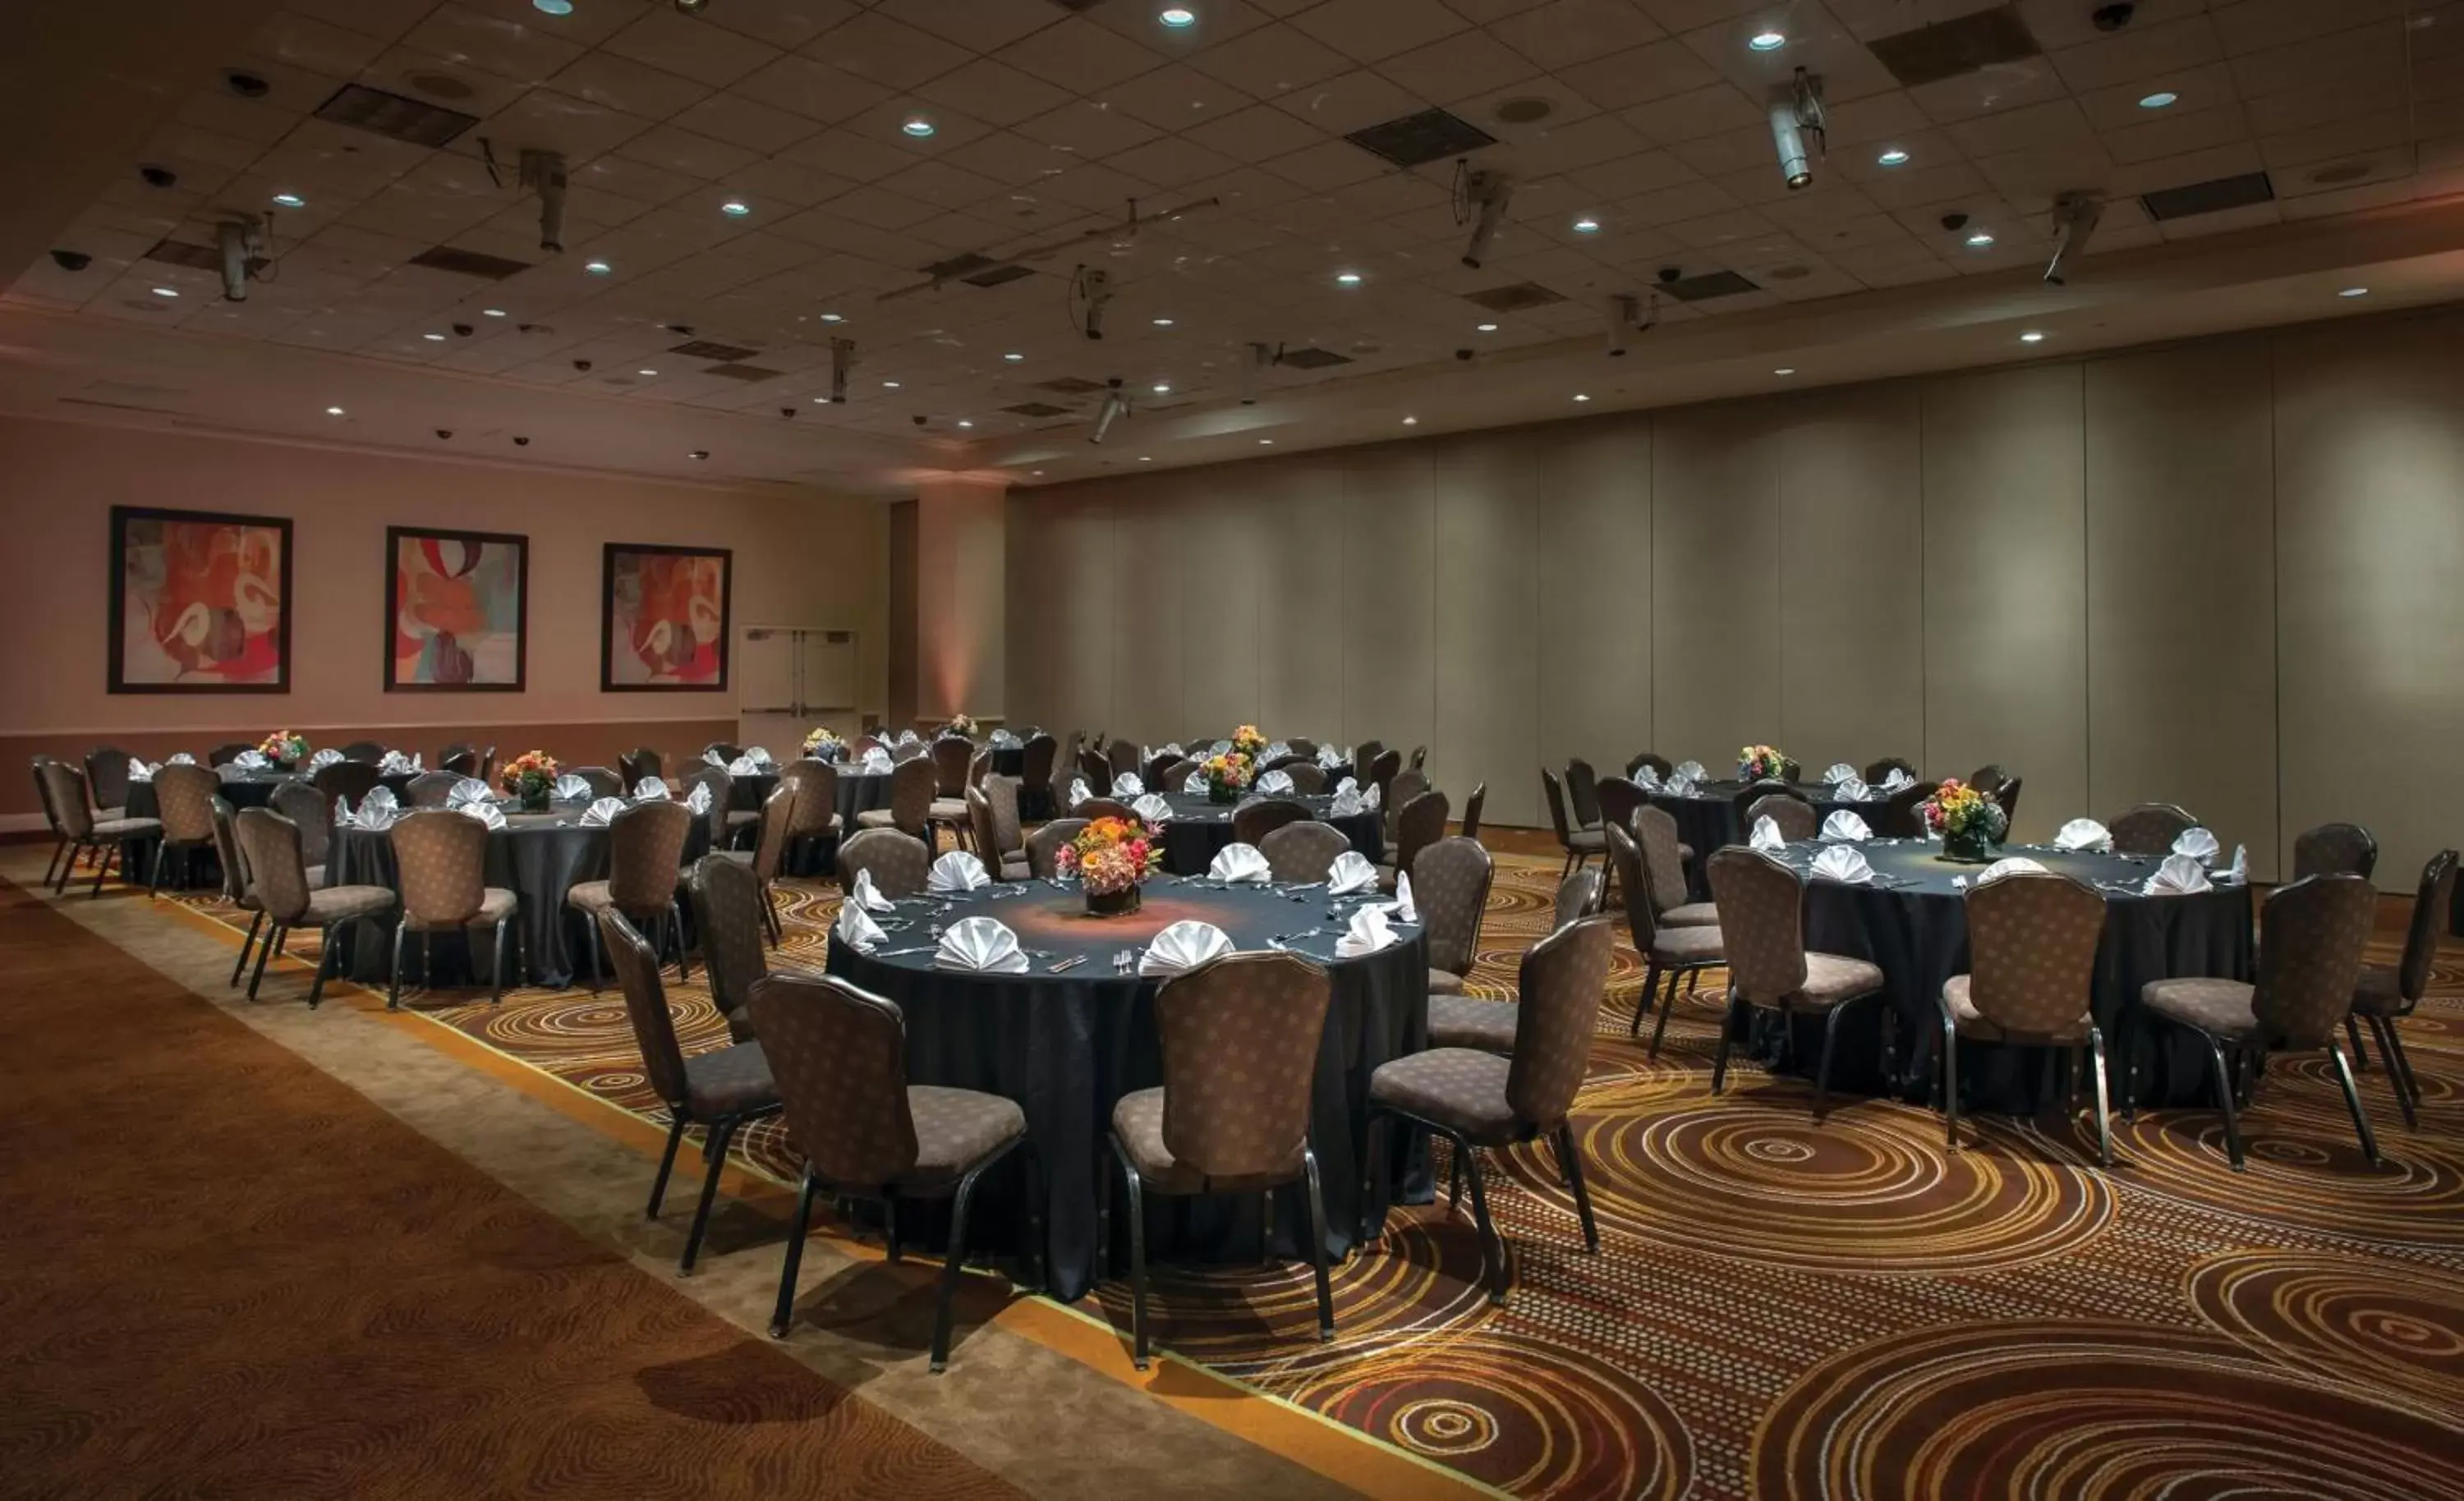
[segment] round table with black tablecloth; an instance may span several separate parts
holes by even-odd
[[[566,894],[576,884],[606,878],[609,830],[582,822],[586,803],[575,800],[542,814],[520,814],[504,802],[505,827],[491,832],[485,853],[485,883],[517,892],[521,907],[516,920],[525,983],[560,989],[589,978],[581,972],[581,957],[589,953],[583,915],[565,906]],[[373,884],[399,891],[399,873],[389,831],[345,826],[335,828],[327,866],[328,885]],[[445,983],[485,983],[494,931],[480,928],[471,946],[449,934],[430,937]],[[363,941],[355,924],[343,929],[344,973],[363,983],[385,983],[391,968],[389,945]],[[405,984],[426,983],[421,944],[413,937],[405,948]],[[687,843],[684,866],[699,859],[709,848],[707,821],[695,818]]]
[[[1231,826],[1235,806],[1213,803],[1203,795],[1165,794],[1174,816],[1164,828],[1165,870],[1174,875],[1202,875],[1210,868],[1215,856],[1234,841]],[[1380,813],[1368,811],[1337,816],[1331,814],[1331,796],[1286,794],[1268,794],[1303,803],[1315,820],[1326,822],[1344,833],[1353,848],[1374,863],[1383,856],[1383,832]]]
[[[235,772],[226,769],[218,772],[219,794],[236,812],[242,809],[270,807],[275,791],[295,778],[293,773],[271,770]],[[128,785],[125,816],[132,818],[160,818],[159,802],[152,781],[132,779]],[[124,841],[125,869],[141,872],[150,870],[155,839],[150,837]],[[398,800],[407,801],[409,783],[419,772],[385,773],[379,782],[392,791]]]
[[[1858,886],[1809,878],[1803,905],[1806,948],[1871,960],[1885,973],[1887,1005],[1896,1020],[1896,1059],[1888,1079],[1881,1069],[1880,1012],[1866,1002],[1843,1019],[1833,1077],[1852,1088],[1925,1100],[1934,1089],[1940,1031],[1938,999],[1946,981],[1970,968],[1964,892],[1953,880],[1976,881],[1986,867],[1944,860],[1935,841],[1901,839],[1858,844],[1883,884]],[[2133,1050],[2140,1055],[2138,1099],[2148,1104],[2213,1103],[2204,1044],[2179,1028],[2133,1026],[2127,1035],[2116,1025],[2137,1007],[2141,986],[2158,979],[2197,976],[2250,980],[2256,961],[2248,887],[2233,884],[2199,894],[2149,897],[2139,892],[2156,860],[2013,844],[2004,850],[2096,886],[2106,900],[2106,919],[2092,987],[2092,1011],[2106,1041],[2115,1105],[2123,1102]],[[1980,1109],[2024,1113],[2035,1108],[2041,1087],[2042,1052],[1961,1039],[1959,1070],[1965,1098]],[[1818,1052],[1820,1022],[1801,1020],[1791,1055],[1810,1072]],[[1822,845],[1804,841],[1790,845],[1783,858],[1802,874]]]
[[[1418,926],[1397,925],[1404,941],[1371,956],[1332,959],[1333,942],[1360,900],[1331,903],[1323,889],[1290,895],[1261,888],[1226,889],[1159,878],[1147,884],[1139,913],[1091,918],[1074,883],[1013,882],[955,899],[911,899],[886,917],[888,946],[871,957],[831,939],[828,970],[898,1004],[905,1014],[910,1082],[969,1088],[1008,1097],[1022,1105],[1043,1166],[1046,1262],[1056,1296],[1074,1300],[1095,1282],[1101,1235],[1125,1254],[1127,1226],[1098,1223],[1101,1209],[1119,1201],[1116,1164],[1106,1142],[1113,1104],[1125,1094],[1164,1082],[1152,1001],[1161,980],[1115,971],[1111,955],[1142,947],[1163,926],[1190,918],[1218,925],[1245,951],[1295,933],[1290,947],[1330,970],[1333,991],[1316,1064],[1310,1138],[1320,1164],[1331,1257],[1345,1255],[1365,1225],[1375,1231],[1399,1181],[1406,1196],[1424,1201],[1429,1192],[1424,1152],[1406,1131],[1384,1133],[1373,1165],[1365,1128],[1368,1077],[1379,1064],[1426,1047],[1427,946]],[[1148,1244],[1157,1262],[1250,1261],[1258,1256],[1260,1196],[1148,1197]],[[1027,973],[985,974],[935,968],[930,946],[930,926],[984,914],[1008,925],[1032,956]],[[1029,1218],[1022,1211],[1026,1175],[1005,1173],[985,1182],[970,1240],[1015,1253]],[[1278,1254],[1299,1259],[1309,1219],[1300,1184],[1278,1190],[1273,1222]],[[1052,966],[1081,955],[1084,962],[1057,973]]]
[[[1689,874],[1689,901],[1709,901],[1709,892],[1703,871],[1710,852],[1726,845],[1744,842],[1750,832],[1743,824],[1743,813],[1734,800],[1749,783],[1727,779],[1699,783],[1693,795],[1677,796],[1661,790],[1646,793],[1648,802],[1670,813],[1677,823],[1680,840],[1697,853]],[[1864,800],[1836,797],[1833,787],[1817,782],[1794,784],[1793,789],[1812,803],[1819,819],[1838,811],[1854,812],[1871,827],[1877,824],[1887,796],[1879,793]]]

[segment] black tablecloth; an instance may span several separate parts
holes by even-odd
[[[507,813],[505,827],[490,832],[485,858],[485,883],[517,891],[521,904],[516,922],[523,966],[517,973],[529,984],[560,989],[588,978],[580,966],[589,951],[584,916],[565,906],[565,896],[574,884],[604,879],[607,873],[608,830],[581,823],[584,803],[573,802],[544,814]],[[341,826],[334,831],[327,868],[327,884],[373,884],[399,890],[398,868],[389,832]],[[443,933],[430,938],[439,969],[438,983],[485,983],[493,959],[493,929],[476,929],[469,942]],[[345,973],[363,983],[385,983],[390,971],[390,933],[383,944],[365,940],[364,925],[352,925],[341,930]],[[414,939],[406,943],[404,984],[427,983],[422,945]],[[695,819],[683,861],[688,866],[709,849],[707,824]]]
[[[1205,795],[1165,794],[1174,815],[1164,830],[1165,870],[1176,875],[1202,875],[1209,869],[1216,855],[1234,841],[1231,821],[1235,807],[1212,803]],[[1373,810],[1337,817],[1331,815],[1331,796],[1274,794],[1303,803],[1316,820],[1327,822],[1345,834],[1353,848],[1374,862],[1383,858],[1382,816]]]
[[[1334,919],[1323,888],[1287,895],[1263,888],[1223,889],[1162,878],[1148,883],[1142,912],[1120,918],[1089,918],[1076,886],[1020,882],[947,903],[929,898],[900,903],[888,950],[931,943],[928,925],[990,914],[1011,927],[1035,957],[1028,974],[988,975],[935,969],[930,953],[868,958],[832,939],[827,969],[899,1004],[906,1014],[910,1081],[970,1088],[1006,1096],[1022,1104],[1044,1166],[1047,1262],[1060,1298],[1078,1298],[1097,1278],[1098,1211],[1109,1191],[1118,1205],[1117,1167],[1106,1142],[1112,1107],[1122,1095],[1163,1082],[1151,1000],[1160,980],[1114,973],[1110,956],[1141,946],[1169,923],[1194,918],[1218,925],[1243,949],[1265,948],[1277,935],[1325,928],[1295,946],[1331,970],[1333,992],[1312,1090],[1311,1141],[1320,1164],[1331,1256],[1346,1254],[1363,1225],[1376,1227],[1399,1179],[1411,1198],[1428,1195],[1424,1157],[1410,1132],[1390,1131],[1372,1173],[1365,1126],[1368,1077],[1377,1065],[1427,1046],[1426,944],[1416,926],[1395,947],[1356,960],[1331,960],[1334,936],[1360,901],[1346,899]],[[1157,1261],[1253,1260],[1258,1253],[1259,1195],[1148,1198],[1149,1248]],[[991,1202],[972,1219],[971,1242],[1018,1251],[1024,1174],[982,1185]],[[1273,1222],[1278,1254],[1299,1257],[1308,1218],[1304,1192],[1297,1183],[1278,1191]],[[1110,1229],[1115,1251],[1126,1256],[1127,1229],[1116,1213]],[[1087,962],[1057,975],[1048,967],[1079,953]]]
[[[275,790],[295,777],[290,773],[268,771],[251,772],[235,776],[221,776],[219,794],[235,810],[270,806]],[[135,818],[159,818],[159,802],[152,781],[131,781],[128,787],[127,816]],[[381,784],[392,790],[398,800],[407,800],[408,785],[416,773],[387,773],[381,778]]]
[[[1887,1004],[1897,1020],[1896,1064],[1888,1079],[1881,1072],[1880,1011],[1866,1002],[1842,1021],[1834,1084],[1925,1099],[1934,1086],[1940,1028],[1937,999],[1946,981],[1969,969],[1964,894],[1952,881],[1978,878],[1985,867],[1943,860],[1936,842],[1877,840],[1859,845],[1877,874],[1897,883],[1887,889],[1808,880],[1803,935],[1808,949],[1869,959],[1885,972]],[[2138,1027],[2125,1035],[2116,1026],[2147,981],[2189,975],[2250,980],[2255,968],[2249,889],[2239,884],[2188,896],[2145,897],[2135,889],[2155,868],[2157,860],[2013,845],[2002,853],[2033,859],[2050,870],[2087,881],[2130,884],[2129,892],[2105,885],[2106,922],[2093,986],[2093,1011],[2106,1040],[2115,1104],[2121,1104]],[[1964,1096],[1982,1109],[2028,1112],[2037,1103],[2044,1053],[1961,1039],[1960,1069]],[[2141,1050],[2139,1099],[2149,1104],[2214,1103],[2204,1046],[2190,1033],[2158,1024]],[[1791,1055],[1809,1073],[1818,1053],[1820,1022],[1801,1021]],[[1820,845],[1791,844],[1787,859],[1802,872]]]
[[[1649,804],[1668,811],[1678,824],[1680,839],[1697,853],[1689,873],[1689,901],[1708,901],[1709,891],[1704,871],[1709,853],[1726,845],[1744,842],[1749,835],[1734,798],[1749,784],[1735,780],[1700,782],[1694,795],[1674,796],[1663,792],[1647,793]],[[1879,794],[1865,800],[1837,799],[1829,784],[1798,783],[1793,789],[1813,803],[1818,816],[1825,819],[1836,811],[1854,811],[1871,827],[1877,824],[1886,797]]]

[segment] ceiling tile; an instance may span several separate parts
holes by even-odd
[[[1225,83],[1177,62],[1101,91],[1101,101],[1166,131],[1186,130],[1239,113],[1253,102],[1247,95]]]
[[[1147,142],[1160,133],[1125,113],[1081,99],[1016,126],[1017,133],[1075,153],[1090,161]]]
[[[387,49],[385,39],[298,14],[276,13],[252,38],[252,48],[297,69],[337,76],[347,76],[358,72]]]
[[[488,127],[520,142],[521,147],[561,151],[570,162],[583,161],[612,150],[651,125],[651,121],[545,88],[530,90],[512,106],[491,118]]]
[[[603,44],[607,52],[715,87],[725,87],[781,55],[779,49],[663,5],[648,9],[639,19]]]
[[[917,97],[947,107],[960,109],[979,120],[1002,126],[1047,112],[1068,101],[1070,97],[1066,91],[992,58],[979,58],[915,88]]]
[[[1033,33],[1002,53],[1003,60],[1050,83],[1081,95],[1090,95],[1160,65],[1165,59],[1158,54],[1083,16],[1073,16]]]
[[[2121,33],[2050,54],[2053,65],[2072,91],[2081,92],[2117,85],[2223,60],[2223,46],[2209,17],[2200,14],[2164,25],[2137,24]]]
[[[751,100],[730,91],[716,94],[676,116],[671,122],[674,126],[770,156],[818,132],[819,122]]]
[[[1377,74],[1364,68],[1274,98],[1272,104],[1330,135],[1342,135],[1418,113],[1426,107],[1424,100]]]
[[[1339,75],[1348,66],[1343,55],[1324,46],[1289,25],[1281,23],[1253,31],[1227,43],[1201,52],[1191,61],[1199,70],[1261,98],[1272,98]]]
[[[671,73],[604,52],[592,52],[576,60],[551,79],[551,86],[559,92],[628,114],[654,120],[669,119],[710,94],[712,88]]]
[[[1619,53],[1664,38],[1669,33],[1629,0],[1551,0],[1547,4],[1492,24],[1488,31],[1508,46],[1544,68],[1558,69]]]
[[[973,55],[967,49],[875,11],[862,14],[833,29],[803,49],[804,54],[891,90],[908,89],[964,65]]]
[[[1372,63],[1463,31],[1467,23],[1439,0],[1329,0],[1295,16],[1292,25],[1355,61]]]
[[[876,181],[914,163],[916,157],[874,136],[860,135],[843,126],[810,138],[781,154],[785,160],[862,182]]]
[[[760,153],[690,132],[672,124],[663,124],[638,135],[626,144],[620,155],[703,182],[712,182],[754,161]]]
[[[1166,137],[1112,156],[1107,164],[1166,188],[1177,188],[1234,169],[1238,163],[1228,157],[1184,137]]]
[[[881,181],[881,188],[906,195],[937,207],[954,210],[998,193],[1001,185],[944,162],[924,162]]]
[[[1657,101],[1717,83],[1721,76],[1681,41],[1668,39],[1560,67],[1556,75],[1604,108],[1617,109]]]
[[[1231,156],[1260,161],[1281,156],[1325,141],[1325,133],[1287,112],[1267,105],[1257,105],[1195,125],[1184,133],[1192,140]]]
[[[1767,114],[1740,90],[1726,82],[1618,112],[1617,118],[1651,141],[1667,145],[1764,121]]]
[[[1066,14],[1047,0],[877,0],[875,9],[883,14],[977,53],[991,53],[1058,22]]]
[[[732,86],[731,93],[750,100],[824,123],[839,123],[897,98],[892,89],[840,70],[806,55],[785,55],[757,70]]]
[[[442,6],[404,38],[404,44],[451,61],[467,64],[492,74],[530,84],[546,80],[583,53],[583,46],[518,17],[486,13],[455,3]],[[530,20],[546,20],[532,11]]]
[[[727,0],[703,12],[706,20],[787,52],[801,49],[857,13],[860,7],[851,0]],[[518,5],[526,0],[504,0]]]

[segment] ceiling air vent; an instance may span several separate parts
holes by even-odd
[[[1040,401],[1031,401],[1006,406],[1001,410],[1033,419],[1041,419],[1067,415],[1071,409]]]
[[[1494,137],[1443,109],[1434,108],[1349,133],[1345,139],[1395,165],[1408,168],[1467,153],[1496,142]]]
[[[2041,50],[2013,5],[2005,4],[1936,24],[1874,39],[1867,49],[1904,87],[1915,87],[2040,55]]]
[[[705,367],[704,374],[748,382],[780,378],[785,372],[745,363],[730,362]]]
[[[998,261],[976,252],[967,252],[919,268],[922,273],[935,281],[960,280],[976,286],[989,288],[1033,274],[1032,269],[1010,262]]]
[[[2161,221],[2179,219],[2270,202],[2276,197],[2268,173],[2260,171],[2148,192],[2140,201],[2150,219]]]
[[[479,121],[479,117],[359,84],[345,84],[316,110],[316,117],[333,122],[352,126],[425,147],[444,147]]]
[[[1721,271],[1698,274],[1661,284],[1661,290],[1683,301],[1694,302],[1758,291],[1758,285],[1733,271]]]
[[[408,264],[433,270],[501,281],[531,268],[529,264],[495,255],[440,245],[410,258]]]
[[[1284,351],[1277,362],[1284,366],[1310,370],[1322,369],[1353,362],[1350,357],[1317,347]]]
[[[758,353],[758,349],[707,340],[693,340],[671,347],[668,352],[693,359],[719,361],[734,361],[745,359]]]
[[[1067,395],[1074,396],[1089,395],[1106,390],[1105,383],[1074,377],[1064,377],[1038,382],[1040,388]]]
[[[1052,0],[1053,4],[1065,11],[1074,12],[1081,12],[1089,11],[1103,3],[1103,0]]]
[[[1493,312],[1507,313],[1526,311],[1565,301],[1563,296],[1537,283],[1527,282],[1502,286],[1465,294],[1467,300]]]
[[[166,239],[158,242],[144,253],[146,259],[201,271],[216,271],[219,266],[219,257],[212,248]]]
[[[1033,275],[1032,268],[1013,263],[1003,263],[984,272],[961,277],[968,284],[981,288],[990,288]]]

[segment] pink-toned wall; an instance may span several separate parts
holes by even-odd
[[[886,701],[886,510],[876,503],[780,487],[732,489],[0,418],[0,531],[10,573],[0,595],[0,754],[79,753],[104,738],[150,755],[295,727],[321,745],[365,736],[432,751],[446,740],[545,737],[549,751],[573,762],[610,759],[620,741],[681,750],[733,734],[737,699],[729,692],[605,694],[599,690],[602,545],[609,540],[733,548],[733,623],[856,630],[864,648],[863,708],[878,713]],[[292,690],[284,695],[113,695],[105,688],[110,508],[120,503],[284,516],[294,519]],[[530,536],[527,688],[519,693],[387,693],[383,686],[385,533],[388,525],[433,525]],[[31,777],[0,779],[0,816],[33,812]]]

